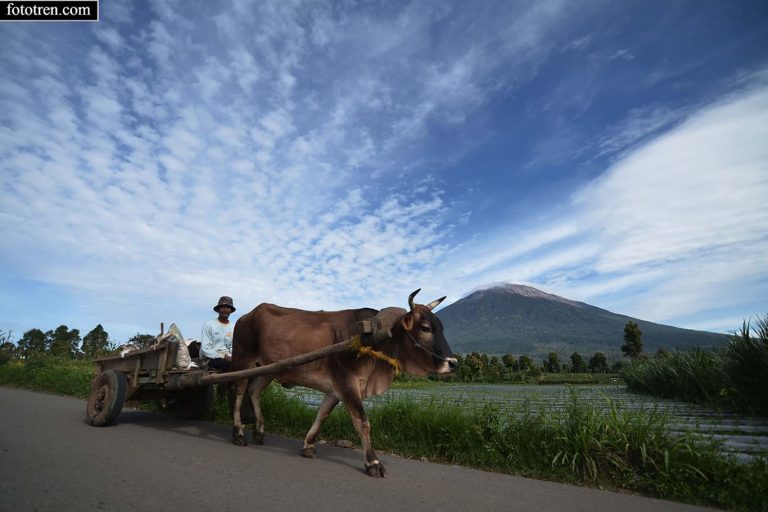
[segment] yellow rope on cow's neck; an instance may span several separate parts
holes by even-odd
[[[359,357],[366,355],[379,359],[388,363],[394,370],[396,375],[400,373],[400,366],[398,360],[387,355],[382,352],[374,350],[372,347],[363,345],[360,335],[354,337],[351,347],[357,351]]]

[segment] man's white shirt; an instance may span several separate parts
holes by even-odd
[[[231,356],[232,350],[232,340],[234,325],[233,320],[226,324],[222,323],[217,319],[213,319],[206,322],[202,327],[201,342],[201,352],[203,356],[211,359],[216,358],[223,358],[226,356]]]

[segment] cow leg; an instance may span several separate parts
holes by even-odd
[[[333,394],[330,393],[325,396],[320,405],[315,419],[304,440],[304,445],[301,453],[304,457],[311,458],[317,457],[317,455],[314,444],[318,433],[323,422],[325,421],[339,401]]]
[[[364,410],[361,396],[359,390],[355,385],[346,386],[341,398],[352,420],[354,426],[360,436],[364,455],[364,460],[365,470],[368,475],[374,477],[385,477],[386,472],[382,463],[378,460],[370,439],[370,423]]]
[[[255,418],[253,434],[253,438],[255,443],[260,445],[264,445],[264,438],[265,426],[264,417],[260,405],[260,399],[263,391],[273,379],[271,376],[260,376],[253,381],[249,389],[251,403],[254,411]]]
[[[247,444],[244,433],[244,426],[241,419],[241,408],[245,392],[249,382],[247,379],[243,379],[234,383],[233,388],[235,394],[235,398],[233,418],[233,429],[232,433],[233,437],[233,444],[241,446],[246,446]]]

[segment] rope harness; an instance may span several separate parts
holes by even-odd
[[[409,331],[405,330],[406,333],[413,343],[415,347],[425,351],[431,355],[435,358],[444,362],[448,359],[442,356],[441,356],[429,349],[425,347],[415,340]]]
[[[379,359],[389,364],[394,370],[396,375],[400,373],[401,369],[398,360],[372,348],[371,346],[363,345],[361,336],[357,335],[352,340],[351,347],[357,351],[358,357],[369,356]]]
[[[401,372],[400,364],[396,357],[392,357],[380,351],[374,350],[372,346],[362,344],[362,335],[356,335],[352,340],[351,346],[357,353],[359,357],[370,356],[388,363],[394,370],[396,375]],[[418,342],[409,331],[404,330],[415,347],[426,352],[436,359],[444,362],[448,359],[440,355],[429,349]],[[370,332],[367,327],[366,325],[366,331]]]

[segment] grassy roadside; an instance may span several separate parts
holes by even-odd
[[[487,406],[471,410],[457,408],[454,404],[437,401],[430,402],[392,401],[369,408],[374,446],[379,450],[414,458],[425,457],[430,460],[537,478],[594,486],[624,489],[646,495],[692,503],[718,506],[734,510],[768,510],[768,465],[764,459],[743,463],[720,455],[716,442],[704,443],[691,437],[667,435],[667,417],[652,411],[636,412],[598,409],[580,400],[576,390],[568,406],[556,414],[533,411],[524,404],[511,413],[501,413],[497,407]],[[47,360],[0,364],[0,385],[11,385],[85,398],[88,394],[94,366],[87,361]],[[279,386],[270,386],[263,400],[268,432],[302,438],[313,421],[315,410],[297,399],[286,396]],[[326,440],[347,439],[356,442],[358,438],[344,409],[338,407],[323,426],[320,437]],[[209,419],[230,422],[226,403],[217,401]]]
[[[690,436],[669,436],[667,427],[668,417],[654,411],[618,411],[612,406],[606,413],[580,400],[576,390],[568,407],[558,413],[548,414],[534,411],[524,405],[511,413],[502,413],[494,405],[468,411],[440,401],[429,402],[391,401],[368,409],[374,445],[377,449],[412,458],[425,457],[429,460],[542,479],[607,488],[623,489],[651,496],[690,503],[723,507],[732,510],[768,510],[768,463],[764,460],[743,463],[721,455],[716,442],[704,443]],[[288,397],[275,385],[265,392],[264,409],[268,431],[301,438],[313,420],[315,411],[296,398]],[[357,436],[345,411],[339,407],[325,423],[320,437],[330,441],[338,439],[358,440]]]
[[[46,356],[23,361],[16,360],[0,365],[0,385],[19,387],[81,398],[87,398],[89,394],[91,383],[94,377],[94,364],[89,361],[76,360]]]

